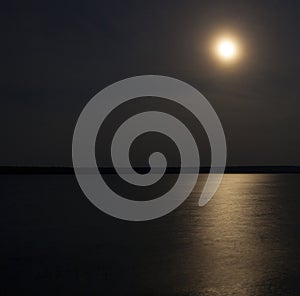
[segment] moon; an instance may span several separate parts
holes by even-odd
[[[215,47],[215,51],[218,58],[223,61],[228,62],[232,61],[236,59],[237,59],[239,53],[238,46],[237,42],[235,40],[228,38],[219,38],[221,39],[217,40]]]
[[[232,41],[228,40],[222,40],[218,45],[218,51],[219,55],[225,59],[230,59],[234,57],[236,53],[236,47],[234,43]]]

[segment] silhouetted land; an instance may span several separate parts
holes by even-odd
[[[0,169],[0,174],[65,174],[67,175],[75,173],[73,167],[57,167],[35,166],[2,166]],[[279,173],[281,174],[300,173],[300,166],[227,166],[224,173]],[[112,168],[106,167],[104,168],[99,168],[100,171],[105,174],[114,174],[115,170]],[[171,174],[179,172],[179,168],[173,167],[168,167],[166,172]],[[150,170],[145,167],[133,168],[140,173],[146,173]],[[208,173],[211,167],[201,167],[198,173]],[[81,168],[82,173],[95,173],[94,169]],[[196,168],[184,168],[183,172],[187,173],[191,173],[195,172]],[[126,173],[128,171],[125,167],[122,172]],[[218,173],[218,167],[214,170]]]

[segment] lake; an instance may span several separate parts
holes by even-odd
[[[1,238],[1,282],[0,289],[1,295],[10,295],[26,291],[30,295],[63,295],[70,294],[93,295],[209,295],[300,295],[300,174],[226,174],[218,191],[212,200],[203,208],[196,206],[205,177],[201,175],[192,194],[181,206],[171,213],[159,219],[145,222],[129,222],[116,219],[103,213],[91,204],[81,191],[73,175],[0,175],[1,193],[0,222]]]

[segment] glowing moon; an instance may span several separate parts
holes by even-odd
[[[218,49],[219,55],[227,59],[234,57],[234,56],[236,52],[236,48],[234,44],[234,43],[229,40],[222,40],[218,45]]]
[[[238,54],[238,46],[236,42],[232,39],[228,38],[222,38],[217,41],[216,44],[215,50],[217,55],[221,60],[226,61],[231,61],[237,58]]]

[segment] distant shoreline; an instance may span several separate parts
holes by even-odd
[[[33,167],[25,166],[2,166],[0,169],[0,175],[30,175],[35,174],[46,175],[50,174],[53,175],[57,175],[61,174],[66,175],[74,175],[74,167],[59,167],[31,166]],[[300,166],[229,166],[225,168],[225,173],[238,174],[247,173],[247,174],[251,173],[252,174],[256,173],[265,174],[271,173],[278,174],[300,174]],[[199,171],[195,168],[182,168],[183,173],[207,173],[210,171],[210,167],[201,167]],[[100,172],[104,174],[116,174],[113,168],[104,167],[106,168],[99,168]],[[172,167],[168,167],[165,173],[174,174],[179,173],[179,168]],[[79,168],[83,174],[91,174],[97,172],[95,169],[91,169]],[[148,172],[148,169],[144,167],[138,167],[140,168],[135,168],[137,171],[144,174]],[[128,172],[128,169],[124,168],[120,170],[124,172],[124,173]],[[218,168],[215,168],[215,173],[219,172]]]

